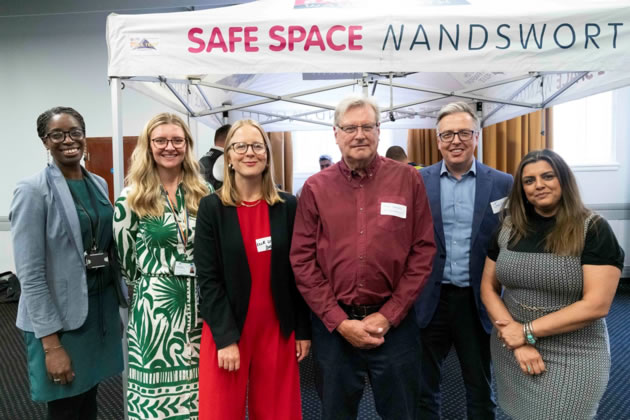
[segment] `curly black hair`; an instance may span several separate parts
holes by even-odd
[[[54,107],[46,111],[39,115],[37,119],[37,132],[39,137],[43,140],[47,133],[49,123],[52,117],[56,115],[63,114],[67,114],[73,116],[79,123],[82,129],[85,133],[85,123],[83,118],[81,114],[74,109],[70,107],[65,107],[57,106],[59,107]]]

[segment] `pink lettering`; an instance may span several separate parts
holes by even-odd
[[[327,32],[327,37],[326,35],[327,43],[331,49],[337,51],[341,51],[343,50],[347,47],[343,44],[339,45],[334,43],[333,40],[333,36],[334,32],[340,31],[344,31],[345,27],[341,25],[333,25]]]
[[[295,26],[293,25],[288,27],[288,37],[289,51],[293,51],[295,43],[300,42],[304,40],[306,36],[306,30],[301,26]]]
[[[223,52],[227,52],[228,49],[224,39],[221,33],[220,28],[214,27],[207,45],[206,52],[211,52],[213,48],[221,48]]]
[[[283,32],[285,27],[278,25],[274,25],[276,26],[271,27],[269,33],[270,38],[276,41],[278,41],[279,45],[270,45],[269,48],[272,51],[278,52],[283,50],[286,46],[286,40],[282,36],[277,34],[279,32]]]
[[[198,47],[192,48],[194,47],[190,47],[189,46],[188,51],[192,53],[199,53],[203,51],[205,47],[205,43],[202,39],[195,36],[195,35],[204,33],[202,29],[197,27],[196,27],[189,29],[188,35],[188,39],[192,42],[198,44]]]
[[[229,30],[229,51],[234,53],[235,49],[235,45],[237,42],[241,42],[243,39],[239,36],[235,35],[239,32],[241,32],[244,30],[240,27],[230,27]]]
[[[362,45],[356,45],[355,42],[361,40],[363,36],[359,33],[355,33],[355,31],[359,31],[362,30],[362,26],[356,25],[351,25],[350,27],[349,25],[348,45],[348,49],[351,50],[362,50]]]
[[[255,52],[259,51],[259,47],[253,46],[250,44],[259,40],[258,39],[255,35],[251,34],[254,33],[258,31],[258,27],[245,27],[244,30],[244,39],[245,37],[244,43],[245,51],[248,52]]]
[[[305,43],[304,50],[307,51],[312,47],[318,46],[321,51],[325,51],[325,45],[319,29],[317,25],[311,27]]]

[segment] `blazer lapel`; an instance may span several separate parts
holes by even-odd
[[[487,207],[489,204],[489,199],[492,188],[492,180],[489,174],[490,169],[476,162],[477,167],[475,196],[473,220],[472,222],[471,245],[472,247],[475,242],[476,237],[479,232],[483,217]]]
[[[70,234],[71,240],[81,258],[83,258],[84,250],[81,233],[81,229],[75,204],[66,181],[60,169],[53,163],[47,167],[46,174],[50,188],[63,221],[66,228]]]
[[[428,169],[430,175],[424,179],[429,200],[432,214],[435,232],[443,247],[445,247],[445,242],[443,224],[441,207],[440,172],[441,163],[439,163]]]
[[[111,202],[109,200],[109,193],[103,186],[100,181],[89,172],[83,168],[82,168],[84,176],[88,178],[91,183],[96,187],[100,194],[98,198],[101,202],[109,204],[110,207],[113,207]]]

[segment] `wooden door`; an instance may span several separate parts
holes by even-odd
[[[85,166],[87,170],[104,178],[108,182],[109,196],[109,200],[113,203],[116,197],[114,197],[113,178],[112,137],[88,137],[86,140],[86,151]],[[125,177],[130,164],[130,158],[137,142],[137,136],[127,136],[123,138],[124,170]]]

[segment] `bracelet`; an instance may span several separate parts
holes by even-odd
[[[52,347],[45,349],[44,348],[44,353],[47,354],[51,351],[54,350],[60,349],[63,348],[63,345],[59,345],[59,346]]]
[[[535,344],[537,340],[534,334],[533,335],[533,330],[531,322],[528,322],[524,324],[524,332],[526,340],[530,345],[534,345]]]

